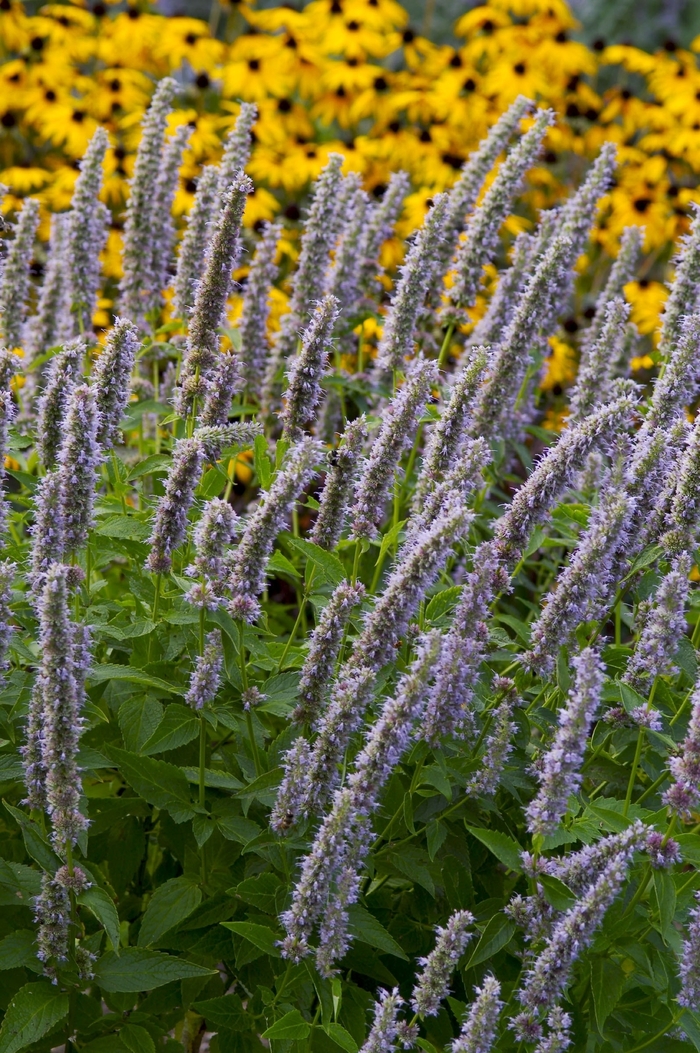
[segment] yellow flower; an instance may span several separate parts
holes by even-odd
[[[643,279],[639,281],[628,282],[624,287],[625,297],[632,306],[631,319],[636,325],[642,334],[650,334],[655,332],[659,326],[661,311],[668,295],[668,289],[660,282]]]
[[[170,17],[161,21],[160,32],[154,46],[153,56],[167,63],[171,70],[177,69],[183,62],[187,62],[195,70],[204,70],[211,74],[223,59],[225,50],[223,43],[211,37],[208,26],[198,19],[182,17]]]
[[[576,377],[576,355],[574,349],[559,337],[555,336],[548,339],[551,352],[545,363],[545,371],[539,387],[544,391],[550,391],[556,388],[564,388],[570,385]]]

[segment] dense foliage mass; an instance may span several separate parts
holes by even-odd
[[[219,166],[205,170],[177,252],[171,212],[185,136],[166,132],[176,83],[163,79],[144,121],[126,213],[117,318],[101,345],[92,328],[108,214],[99,197],[108,137],[98,128],[86,151],[70,210],[55,217],[43,282],[30,279],[40,205],[28,198],[8,233],[1,283],[0,438],[5,459],[0,607],[3,827],[0,885],[1,1053],[69,1045],[94,1053],[217,1050],[501,1050],[700,1050],[700,837],[700,692],[696,687],[699,608],[690,586],[699,523],[700,427],[686,417],[698,394],[700,222],[681,245],[658,339],[659,375],[646,391],[627,375],[638,336],[622,293],[639,266],[640,230],[625,229],[615,264],[579,282],[575,271],[615,172],[615,146],[606,143],[572,195],[518,239],[504,264],[498,234],[555,118],[519,96],[469,158],[451,190],[436,194],[393,282],[378,262],[409,190],[405,173],[394,173],[379,204],[332,153],[314,186],[279,326],[271,332],[268,314],[286,231],[269,223],[250,244],[242,227],[254,107],[243,106]],[[579,333],[577,378],[560,433],[542,427],[549,396],[540,383],[546,350],[573,295],[588,301],[590,325]],[[243,248],[253,254],[234,325],[227,312]],[[485,268],[499,263],[499,279],[475,316]]]

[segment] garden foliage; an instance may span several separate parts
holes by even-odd
[[[101,344],[91,329],[107,222],[99,197],[107,138],[97,130],[82,164],[71,210],[56,217],[43,283],[30,281],[39,210],[30,198],[8,232],[0,289],[5,349],[0,357],[0,440],[5,464],[0,575],[2,854],[0,869],[1,1053],[72,1045],[86,1053],[304,1050],[611,1051],[700,1049],[700,690],[696,687],[699,608],[690,585],[697,538],[700,425],[687,422],[698,393],[700,222],[681,245],[658,340],[660,373],[646,390],[628,376],[637,335],[622,293],[639,264],[641,233],[626,229],[614,267],[597,271],[568,421],[558,434],[542,426],[548,399],[540,384],[547,347],[576,288],[576,267],[615,173],[615,146],[605,144],[577,187],[502,259],[498,237],[554,117],[519,96],[464,165],[453,189],[436,195],[395,276],[381,271],[381,248],[393,232],[409,182],[396,172],[378,203],[333,153],[313,187],[280,327],[267,325],[283,230],[265,225],[254,241],[242,230],[253,108],[244,107],[217,169],[203,179],[178,248],[170,214],[184,137],[165,133],[175,85],[162,79],[144,121],[125,224],[118,315]],[[239,325],[226,314],[243,251],[252,252]],[[485,266],[498,265],[496,288],[471,331]],[[176,287],[179,317],[166,322],[164,285]],[[367,318],[380,330],[377,345],[364,339]]]

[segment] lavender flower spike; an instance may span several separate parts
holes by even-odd
[[[394,397],[384,414],[381,426],[375,440],[356,489],[352,533],[357,538],[372,537],[382,519],[389,489],[403,452],[413,441],[417,422],[424,409],[432,387],[437,381],[437,370],[434,362],[418,357],[410,368],[404,385]]]
[[[488,352],[484,346],[473,346],[465,355],[465,363],[453,386],[448,403],[430,431],[424,454],[422,467],[416,486],[414,505],[419,510],[427,494],[455,464],[459,456],[474,404],[476,392],[488,363]]]
[[[86,543],[88,532],[92,523],[97,474],[102,458],[102,452],[97,439],[99,420],[96,390],[86,385],[81,385],[73,389],[65,420],[65,436],[58,455],[59,471],[61,479],[65,551],[74,552]]]
[[[3,491],[3,486],[6,476],[5,458],[8,450],[9,429],[17,414],[17,409],[12,396],[8,390],[0,390],[0,536],[5,529],[8,508]]]
[[[510,266],[499,274],[498,283],[492,295],[485,314],[476,324],[471,334],[470,341],[476,345],[496,345],[500,342],[518,307],[520,296],[533,269],[541,247],[539,237],[522,232],[516,239],[512,248]]]
[[[626,335],[630,308],[621,298],[615,298],[606,305],[604,321],[597,338],[581,355],[575,387],[570,399],[571,411],[567,422],[569,426],[585,417],[595,406],[610,400],[614,367],[619,358]]]
[[[499,1015],[503,1004],[500,998],[501,984],[492,976],[486,976],[481,988],[475,988],[476,998],[469,1008],[468,1014],[463,1024],[459,1037],[452,1042],[451,1053],[490,1053],[495,1041]]]
[[[333,295],[326,295],[315,307],[309,324],[302,337],[301,348],[290,364],[288,375],[288,384],[280,417],[284,423],[284,435],[292,441],[298,441],[308,426],[315,420],[321,395],[321,381],[326,369],[331,338],[338,313],[339,301]]]
[[[205,398],[201,414],[198,418],[198,425],[206,427],[224,426],[228,424],[233,398],[243,388],[243,381],[240,371],[240,365],[237,353],[233,350],[225,353],[220,353],[212,373],[204,381]]]
[[[100,255],[105,245],[109,212],[99,200],[99,195],[102,184],[104,158],[109,142],[106,130],[98,127],[91,139],[84,157],[80,163],[80,174],[75,184],[68,224],[68,241],[65,255],[69,266],[68,286],[71,309],[76,316],[72,328],[74,336],[75,327],[81,333],[91,331],[100,277]]]
[[[653,602],[645,604],[642,614],[643,627],[623,679],[638,690],[651,685],[656,676],[671,675],[675,670],[673,659],[680,639],[686,632],[685,608],[690,585],[689,578],[692,562],[689,555],[684,553],[675,560],[671,570],[662,579]]]
[[[192,134],[191,125],[180,125],[171,137],[164,142],[158,174],[154,189],[152,206],[151,261],[152,286],[150,301],[147,308],[147,313],[159,312],[163,304],[163,291],[169,283],[169,268],[171,263],[176,233],[172,215],[172,206],[178,186],[179,171],[184,152]]]
[[[330,453],[328,458],[329,464],[323,488],[320,494],[320,507],[311,537],[314,543],[330,551],[335,547],[342,534],[364,443],[367,437],[366,417],[362,416],[347,424],[338,448]]]
[[[590,450],[601,445],[605,448],[611,446],[620,430],[624,428],[630,420],[636,402],[625,394],[597,410],[572,429],[564,431],[559,440],[540,460],[525,484],[517,491],[506,513],[497,523],[495,537],[503,555],[508,560],[516,558],[526,543],[532,529],[544,516],[558,496],[572,481],[576,472],[582,468],[586,456]]]
[[[667,530],[660,539],[667,552],[673,555],[679,555],[694,548],[700,521],[700,502],[697,495],[700,491],[700,417],[697,417],[691,431],[679,466],[670,510],[666,520]]]
[[[231,559],[231,570],[228,582],[232,597],[228,608],[233,617],[252,622],[258,616],[259,608],[257,597],[264,588],[266,567],[276,538],[301,493],[311,480],[320,454],[319,444],[308,436],[290,449],[279,473],[258,507],[249,520]]]
[[[252,182],[245,176],[241,175],[233,181],[223,197],[223,202],[216,229],[209,248],[203,277],[197,289],[181,371],[181,388],[176,407],[178,413],[183,417],[191,410],[194,400],[206,390],[204,382],[215,366],[220,339],[217,331],[223,320],[227,301],[232,289],[232,274],[241,253],[241,222],[247,196],[252,190]]]
[[[700,364],[698,360],[698,347],[700,343],[700,312],[683,318],[680,323],[678,335],[671,353],[654,385],[650,409],[644,424],[647,429],[656,427],[667,428],[683,415],[684,408],[692,402],[696,396],[700,385]]]
[[[31,361],[70,336],[72,328],[68,282],[68,262],[66,256],[70,217],[70,213],[56,213],[51,216],[51,228],[48,253],[43,282],[39,295],[37,307],[28,323],[24,339]],[[27,377],[32,394],[40,384],[41,376],[31,372]]]
[[[175,443],[171,464],[165,486],[165,492],[157,507],[150,543],[152,547],[146,562],[147,569],[156,574],[170,571],[172,563],[172,553],[185,538],[187,526],[187,516],[193,500],[195,489],[198,483],[205,457],[204,445],[196,432],[192,438],[179,440]]]
[[[464,321],[464,311],[474,304],[482,279],[483,267],[493,259],[499,243],[500,228],[506,216],[513,198],[519,191],[526,172],[536,160],[543,139],[554,118],[553,111],[545,110],[538,113],[533,125],[509,154],[501,166],[481,205],[477,208],[467,225],[466,237],[458,247],[455,263],[456,278],[448,293],[449,305],[441,311],[442,324]]]
[[[51,469],[40,479],[34,497],[35,507],[34,522],[30,529],[32,538],[31,551],[31,570],[29,579],[35,594],[42,587],[46,572],[51,564],[62,560],[65,552],[65,518],[63,500],[62,473],[57,469]]]
[[[465,789],[466,795],[492,797],[496,793],[507,759],[513,748],[512,738],[517,726],[511,719],[516,700],[516,695],[512,682],[508,681],[505,687],[505,698],[495,710],[493,715],[494,731],[487,737],[480,760],[480,767],[469,780]]]
[[[196,664],[191,675],[189,687],[184,699],[194,710],[200,710],[213,701],[221,685],[224,655],[220,630],[216,629],[209,633],[206,638],[203,654],[198,657]]]
[[[362,601],[365,595],[365,587],[360,583],[354,584],[344,581],[337,586],[323,610],[310,640],[309,649],[302,671],[298,691],[300,701],[293,713],[292,718],[297,723],[313,724],[320,714],[327,688],[333,675],[334,666],[348,621],[353,611]]]
[[[85,345],[81,338],[65,346],[64,350],[51,359],[47,373],[45,387],[38,404],[37,439],[38,452],[43,466],[49,470],[54,464],[63,439],[63,428],[71,393],[81,374]]]
[[[246,393],[259,401],[264,380],[269,347],[267,326],[270,309],[270,293],[279,270],[275,258],[282,227],[279,223],[266,223],[257,244],[246,282],[239,328],[241,343],[240,351],[241,373],[244,379]]]
[[[251,155],[252,141],[251,130],[258,117],[258,111],[255,104],[241,102],[239,113],[232,130],[226,138],[223,154],[219,168],[219,194],[221,199],[229,186],[235,179],[238,173],[243,172],[247,165]]]
[[[333,264],[329,266],[325,281],[326,293],[336,297],[341,311],[346,315],[356,310],[359,293],[359,281],[362,261],[360,256],[366,226],[369,203],[368,195],[361,189],[361,180],[359,174],[352,173],[346,178],[352,181],[345,210],[347,215],[335,253]]]
[[[187,595],[189,601],[198,606],[216,608],[222,601],[222,588],[226,574],[225,551],[235,536],[239,526],[239,518],[229,503],[221,498],[214,498],[206,503],[203,513],[194,530],[194,543],[195,553],[194,562],[185,571],[191,577],[200,576],[201,582],[194,586]]]
[[[159,81],[142,125],[142,137],[137,152],[127,209],[124,233],[123,262],[123,277],[120,283],[120,307],[124,315],[141,325],[153,295],[156,291],[153,271],[152,238],[154,191],[160,168],[167,119],[177,86],[172,78],[167,77]]]
[[[674,357],[681,334],[684,318],[696,312],[698,308],[698,291],[700,284],[700,211],[695,207],[690,234],[681,238],[681,248],[675,260],[675,278],[670,288],[670,294],[665,306],[661,322],[661,336],[659,349],[664,360],[668,360]]]
[[[374,1008],[374,1021],[369,1035],[359,1053],[390,1053],[397,1049],[401,1031],[398,1019],[398,1014],[403,1002],[397,987],[391,993],[381,990]]]
[[[675,781],[664,795],[664,801],[674,812],[685,820],[689,820],[693,811],[700,803],[700,686],[696,686],[691,699],[691,716],[685,737],[680,749],[679,755],[670,759],[669,767]]]
[[[619,251],[611,269],[607,282],[598,300],[598,305],[592,324],[582,333],[580,345],[581,361],[585,361],[594,345],[598,343],[607,317],[607,309],[611,302],[622,297],[624,285],[632,279],[641,250],[644,231],[636,224],[624,229],[621,239]]]
[[[375,368],[384,372],[400,369],[404,366],[404,359],[412,354],[416,325],[436,264],[436,248],[442,240],[448,201],[447,194],[437,194],[433,200],[433,204],[406,255],[389,309],[385,319],[381,338],[377,350]]]
[[[550,749],[543,755],[542,770],[538,774],[540,788],[526,810],[529,831],[536,834],[549,834],[554,832],[566,812],[568,797],[577,790],[582,781],[580,769],[586,749],[589,727],[599,707],[604,673],[598,654],[592,648],[586,648],[572,661],[576,672],[575,685],[559,715],[559,726]]]
[[[195,301],[197,283],[200,279],[205,259],[210,230],[218,199],[218,187],[219,173],[217,167],[209,165],[203,168],[198,180],[193,206],[187,218],[187,226],[180,245],[174,284],[173,309],[175,316],[183,320],[187,318]]]
[[[572,1040],[569,1030],[572,1022],[571,1016],[559,1007],[555,1007],[548,1015],[547,1022],[549,1033],[539,1041],[534,1053],[562,1053],[571,1046]]]
[[[29,267],[34,248],[34,241],[39,221],[39,201],[28,197],[24,202],[19,218],[14,227],[14,240],[10,242],[0,277],[0,331],[6,345],[11,349],[19,348],[22,344],[24,323],[30,276]]]
[[[391,174],[387,188],[379,204],[370,211],[365,224],[363,236],[359,248],[361,259],[361,266],[359,278],[359,286],[367,295],[374,290],[376,277],[380,270],[378,258],[382,244],[390,235],[401,211],[410,184],[408,175],[403,171]]]
[[[39,676],[44,704],[43,766],[46,772],[46,789],[47,807],[52,819],[52,842],[59,851],[63,851],[66,845],[75,843],[81,831],[87,828],[87,821],[79,809],[81,782],[76,760],[82,725],[80,714],[81,699],[74,670],[75,627],[70,619],[68,579],[70,567],[55,563],[48,570],[39,605],[40,639],[42,660]]]
[[[473,933],[466,930],[474,923],[474,916],[468,911],[455,911],[444,927],[436,927],[437,938],[435,947],[428,957],[419,959],[419,964],[424,968],[412,992],[412,1006],[416,1012],[424,1016],[437,1015],[441,1003],[450,992],[449,984],[451,976]]]
[[[119,436],[119,424],[130,397],[129,383],[139,344],[137,327],[127,320],[117,317],[113,327],[110,331],[104,348],[97,360],[92,373],[91,381],[97,392],[97,408],[99,416],[97,439],[103,449],[107,450],[114,446]]]
[[[695,1011],[700,1010],[700,892],[695,891],[695,900],[698,905],[690,910],[687,934],[682,942],[681,961],[679,967],[679,974],[681,981],[681,989],[677,999],[680,1005]]]

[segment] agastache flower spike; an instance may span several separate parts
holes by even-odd
[[[382,422],[356,489],[352,531],[355,538],[372,537],[382,519],[389,489],[403,452],[413,441],[417,422],[425,407],[432,387],[437,381],[436,364],[419,356],[409,370],[405,383],[395,396],[384,413]]]
[[[260,607],[257,597],[263,590],[267,565],[278,533],[283,527],[295,503],[312,478],[320,455],[320,447],[316,441],[307,436],[289,450],[282,466],[270,489],[263,497],[260,504],[248,521],[237,547],[231,557],[228,585],[232,594],[229,610],[233,617],[253,622],[258,615]]]
[[[481,987],[475,987],[476,998],[469,1008],[467,1016],[462,1026],[459,1037],[452,1042],[451,1053],[490,1053],[496,1038],[498,1020],[503,1003],[500,999],[501,985],[493,976],[486,976]]]
[[[8,453],[9,428],[17,416],[17,409],[9,390],[0,390],[0,536],[5,529],[8,508],[3,490],[3,486],[6,476],[5,459]]]
[[[488,361],[487,348],[474,345],[465,355],[466,361],[452,388],[449,400],[435,424],[431,428],[426,445],[421,471],[417,481],[414,499],[414,508],[419,509],[428,493],[456,463],[463,445],[467,426],[474,407],[474,398]]]
[[[297,344],[299,330],[307,323],[311,306],[323,286],[323,275],[327,266],[329,253],[336,240],[338,200],[342,180],[341,169],[344,158],[338,154],[330,154],[328,161],[313,188],[311,205],[301,238],[301,248],[296,271],[293,276],[288,312],[282,316],[279,333],[275,334],[273,352],[268,367],[265,386],[265,403],[268,407],[275,396],[278,372],[283,363],[293,354]]]
[[[198,657],[191,675],[189,687],[185,697],[186,703],[196,710],[200,710],[213,701],[221,685],[224,656],[221,634],[220,630],[216,629],[207,634],[203,654]]]
[[[597,337],[581,354],[575,387],[570,399],[571,412],[567,420],[568,427],[588,415],[595,405],[608,401],[611,396],[611,388],[614,367],[619,358],[626,335],[630,306],[620,298],[613,298],[605,307],[604,320]]]
[[[205,259],[211,224],[217,206],[219,172],[216,166],[206,166],[202,170],[198,180],[193,206],[187,218],[187,226],[180,245],[174,287],[173,308],[175,316],[182,319],[187,319],[194,304],[197,284],[200,280]]]
[[[675,781],[664,795],[664,801],[677,815],[686,820],[690,819],[692,813],[700,803],[700,685],[696,687],[691,699],[691,716],[685,737],[678,756],[672,757],[669,762],[670,771]]]
[[[311,636],[308,653],[302,671],[298,691],[300,701],[293,713],[292,718],[297,723],[313,724],[320,714],[328,686],[332,678],[334,666],[350,616],[365,596],[365,587],[360,583],[354,584],[344,581],[336,587],[320,616],[316,627]]]
[[[308,326],[302,337],[301,348],[291,361],[288,373],[288,384],[280,417],[284,424],[284,435],[292,441],[298,441],[306,429],[316,418],[318,404],[321,398],[321,381],[325,372],[333,329],[338,315],[339,301],[333,295],[326,295],[315,307]]]
[[[485,315],[476,323],[469,340],[475,345],[490,345],[500,342],[518,306],[520,295],[532,271],[539,252],[540,242],[536,235],[522,233],[516,238],[512,250],[510,266],[499,274],[498,283],[491,297]]]
[[[667,428],[683,414],[684,408],[692,402],[697,394],[700,383],[700,366],[698,352],[700,344],[700,312],[681,319],[677,335],[671,353],[654,385],[649,412],[645,421],[645,429],[657,427]]]
[[[543,139],[554,118],[553,111],[540,111],[530,129],[507,156],[480,206],[476,210],[467,225],[466,237],[458,247],[455,263],[456,278],[448,293],[450,304],[439,313],[443,325],[453,321],[457,323],[465,319],[463,312],[474,304],[482,279],[484,266],[492,261],[498,247],[500,230],[514,197],[520,190],[525,173],[536,160]]]
[[[559,725],[552,744],[544,756],[541,770],[538,774],[540,785],[538,792],[527,807],[528,829],[535,834],[549,834],[555,831],[566,812],[568,797],[578,789],[582,781],[580,770],[586,749],[589,727],[599,707],[604,675],[604,671],[597,653],[592,648],[586,648],[573,661],[576,674],[574,686],[565,705],[559,713]]]
[[[690,910],[686,937],[682,940],[681,960],[679,966],[679,974],[681,982],[681,989],[677,998],[680,1005],[695,1011],[700,1010],[700,892],[696,891],[694,895],[697,906]]]
[[[679,641],[686,631],[685,609],[690,585],[689,578],[692,562],[689,555],[684,553],[675,560],[671,570],[662,579],[652,603],[646,604],[643,614],[643,626],[634,652],[628,664],[623,680],[639,690],[651,685],[657,676],[670,675],[676,671],[673,660]]]
[[[482,471],[492,458],[491,451],[484,439],[466,439],[458,459],[439,484],[425,498],[422,510],[419,514],[413,513],[406,524],[406,532],[410,536],[415,529],[428,526],[440,515],[444,507],[459,497],[467,504],[469,494],[483,482]]]
[[[193,537],[195,552],[194,562],[185,572],[191,576],[200,576],[209,580],[212,586],[219,589],[226,573],[225,552],[237,532],[240,520],[230,504],[221,498],[213,498],[206,503],[202,515],[195,528]]]
[[[448,200],[447,194],[437,194],[433,199],[433,204],[425,218],[423,225],[419,228],[400,268],[400,277],[397,281],[391,303],[384,321],[382,335],[378,345],[375,368],[383,372],[401,369],[404,365],[404,359],[412,354],[417,321],[436,265],[436,247],[442,240]]]
[[[102,458],[102,452],[97,439],[99,420],[96,390],[86,385],[81,385],[72,389],[65,420],[65,436],[58,455],[59,471],[61,478],[65,549],[69,552],[74,552],[85,544],[92,521],[97,474]]]
[[[12,586],[17,566],[13,561],[7,560],[0,562],[0,683],[2,679],[1,673],[8,669],[7,654],[14,629],[10,622],[12,615],[11,607],[12,591]]]
[[[176,407],[178,413],[184,417],[190,410],[194,400],[205,388],[204,382],[215,366],[220,340],[217,330],[224,318],[227,301],[232,289],[232,273],[241,254],[241,222],[247,196],[253,189],[251,181],[243,174],[233,181],[224,195],[216,228],[208,251],[203,278],[197,288],[194,306],[188,332],[187,346],[181,369],[181,388]]]
[[[198,425],[203,426],[224,426],[228,423],[233,397],[243,388],[243,383],[238,356],[234,351],[224,353],[220,353],[213,370],[209,377],[205,378],[204,387],[206,392],[202,411],[198,418]]]
[[[38,404],[37,445],[40,458],[45,468],[50,469],[56,462],[56,458],[63,439],[64,422],[72,390],[80,377],[85,346],[81,338],[65,346],[64,350],[51,359],[47,372],[44,390]]]
[[[228,187],[235,179],[238,173],[243,172],[250,158],[252,143],[251,130],[258,117],[258,111],[255,104],[243,102],[240,105],[240,111],[233,128],[225,141],[223,154],[219,169],[219,206]]]
[[[320,494],[320,507],[310,539],[316,544],[330,551],[334,549],[341,536],[344,527],[353,487],[359,467],[362,449],[367,437],[366,417],[362,416],[347,424],[338,448],[330,453],[328,458],[329,464],[323,488]]]
[[[359,279],[360,288],[367,294],[374,292],[376,287],[376,278],[381,270],[378,257],[382,244],[389,237],[400,214],[410,185],[409,177],[405,172],[401,171],[391,175],[385,192],[380,203],[369,212],[365,225],[364,232],[359,248],[361,259],[361,267]]]
[[[621,853],[644,848],[649,836],[648,828],[639,820],[635,820],[626,830],[618,834],[612,834],[591,845],[586,845],[583,849],[565,856],[551,858],[545,861],[539,860],[545,872],[560,879],[577,895],[583,894],[591,883],[596,880],[612,858]]]
[[[608,306],[615,300],[620,299],[623,295],[624,285],[631,280],[635,271],[641,250],[644,229],[634,225],[624,229],[618,254],[614,262],[605,286],[599,297],[595,315],[591,324],[581,335],[580,346],[581,360],[587,359],[593,346],[599,343],[602,330],[606,323]]]
[[[46,775],[46,789],[47,807],[52,820],[52,842],[59,851],[63,851],[66,845],[75,843],[80,833],[87,828],[87,821],[79,809],[81,781],[77,764],[77,756],[82,724],[80,714],[80,694],[74,672],[75,627],[69,617],[69,567],[55,563],[48,568],[39,605],[41,665],[39,675],[44,703],[44,733],[42,741],[42,760]]]
[[[498,521],[495,532],[495,540],[506,560],[517,559],[535,525],[541,521],[563,490],[571,484],[575,475],[582,467],[586,456],[592,448],[611,446],[617,434],[629,423],[635,403],[630,396],[623,396],[594,411],[578,425],[563,432],[559,440],[540,460],[525,484],[519,488],[504,516]]]
[[[137,327],[127,320],[117,317],[108,337],[104,348],[97,359],[92,374],[91,381],[96,390],[99,421],[97,440],[105,451],[116,445],[119,435],[119,424],[128,403],[130,395],[130,378],[139,344]]]
[[[264,227],[253,256],[244,291],[242,310],[239,324],[241,373],[244,379],[246,392],[259,401],[264,380],[269,347],[267,326],[270,309],[270,292],[280,269],[275,262],[278,241],[283,228],[281,224],[266,223]]]
[[[487,737],[480,761],[480,766],[468,782],[465,791],[469,796],[482,796],[491,797],[496,793],[507,759],[513,748],[512,738],[517,726],[511,719],[516,701],[514,689],[508,689],[504,699],[493,713],[494,731]]]
[[[152,206],[153,223],[151,239],[152,259],[151,263],[152,283],[151,301],[146,313],[161,310],[163,302],[163,291],[169,283],[169,267],[171,263],[176,234],[172,214],[173,203],[178,186],[179,171],[184,151],[192,134],[192,128],[188,125],[180,125],[164,144],[157,178],[154,189]]]
[[[31,571],[29,579],[35,594],[42,587],[45,574],[51,564],[62,560],[65,550],[65,516],[63,500],[62,473],[57,469],[51,469],[40,479],[34,497],[35,507],[34,522],[30,529],[32,538],[31,551]]]
[[[72,330],[68,281],[68,270],[67,249],[70,213],[52,214],[48,254],[43,281],[36,310],[29,321],[25,335],[25,342],[31,361],[69,337]],[[36,372],[27,375],[32,393],[40,384],[41,377]]]
[[[666,519],[667,531],[659,538],[666,551],[673,555],[678,555],[685,551],[693,550],[700,522],[700,501],[698,497],[700,490],[700,417],[697,417],[688,438],[678,471],[670,510]]]
[[[364,745],[344,788],[336,793],[332,808],[323,821],[309,853],[303,861],[300,878],[294,891],[291,907],[281,917],[288,935],[283,944],[283,954],[296,960],[308,953],[308,942],[316,922],[325,910],[334,880],[338,880],[350,859],[356,874],[369,848],[369,822],[377,806],[379,794],[410,743],[415,725],[425,704],[426,683],[430,676],[439,644],[439,634],[435,632],[421,639],[414,661],[399,683],[394,697],[386,700],[377,721],[367,732]],[[317,963],[328,975],[333,958],[342,956],[347,945],[347,919],[334,918],[333,930],[323,934]],[[346,904],[357,898],[357,883],[349,881],[346,874]],[[313,781],[313,775],[309,772],[307,779]]]
[[[607,910],[617,896],[626,881],[628,869],[634,850],[633,844],[611,858],[600,873],[576,902],[555,924],[552,933],[545,946],[526,973],[523,986],[518,995],[520,1001],[528,1014],[551,1008],[564,991],[574,962],[589,945]]]
[[[693,314],[698,310],[698,291],[700,283],[700,211],[695,207],[690,233],[681,237],[680,241],[681,247],[674,261],[675,267],[675,275],[661,320],[661,332],[659,348],[663,361],[674,357],[681,333],[685,316]]]
[[[326,276],[326,292],[337,299],[340,310],[346,315],[356,307],[359,293],[359,283],[361,263],[360,252],[365,231],[369,202],[368,195],[360,188],[360,177],[353,173],[357,182],[347,204],[348,218],[343,228],[333,263]]]
[[[391,1053],[398,1048],[398,1044],[401,1032],[398,1018],[398,1014],[403,1002],[397,987],[391,993],[381,990],[374,1008],[374,1021],[369,1035],[359,1053]]]
[[[123,277],[120,283],[120,308],[124,315],[141,325],[152,296],[156,292],[152,270],[152,242],[154,191],[160,169],[166,124],[177,85],[172,78],[166,77],[158,82],[150,105],[142,124],[142,135],[137,152],[131,184],[124,231],[123,264]]]
[[[630,498],[623,486],[615,485],[603,493],[600,503],[592,512],[589,525],[580,538],[567,566],[560,572],[555,587],[546,598],[544,608],[532,628],[530,649],[523,657],[523,663],[544,675],[552,671],[555,657],[561,645],[569,641],[578,625],[598,615],[617,579],[613,572],[616,567],[616,554],[624,545],[634,507],[634,500]]]
[[[484,182],[497,157],[503,152],[522,119],[534,109],[534,103],[523,96],[518,96],[508,109],[494,124],[485,138],[466,161],[458,179],[448,194],[449,198],[444,233],[444,239],[437,251],[438,256],[436,270],[431,283],[431,301],[438,292],[442,278],[448,269],[457,245],[459,237],[464,229],[467,217],[474,207]]]
[[[283,760],[285,773],[279,788],[270,819],[270,827],[278,833],[282,833],[295,824],[299,816],[304,813],[308,791],[308,768],[310,756],[309,743],[303,735],[299,735],[285,755]],[[308,952],[305,945],[303,949],[299,949],[301,957]]]
[[[14,238],[9,244],[5,261],[0,276],[0,332],[9,349],[19,348],[22,343],[27,296],[29,291],[30,275],[29,268],[33,253],[35,236],[39,222],[39,201],[32,198],[26,198],[14,228]]]
[[[423,969],[413,990],[411,1004],[415,1011],[424,1016],[438,1015],[440,1004],[450,992],[449,984],[451,976],[473,933],[467,931],[474,921],[473,915],[467,909],[453,913],[445,927],[436,926],[437,938],[435,948],[427,957],[417,959]]]
[[[548,1015],[547,1022],[549,1033],[539,1041],[534,1053],[562,1053],[571,1046],[572,1041],[569,1031],[572,1022],[571,1016],[559,1007],[555,1007]]]
[[[75,185],[68,222],[68,237],[66,256],[69,268],[68,283],[71,308],[75,315],[71,334],[89,332],[92,328],[92,318],[95,308],[101,272],[100,255],[106,242],[109,213],[98,197],[102,184],[104,158],[109,142],[107,134],[103,128],[98,128],[91,139],[84,157],[80,163],[80,173]]]

